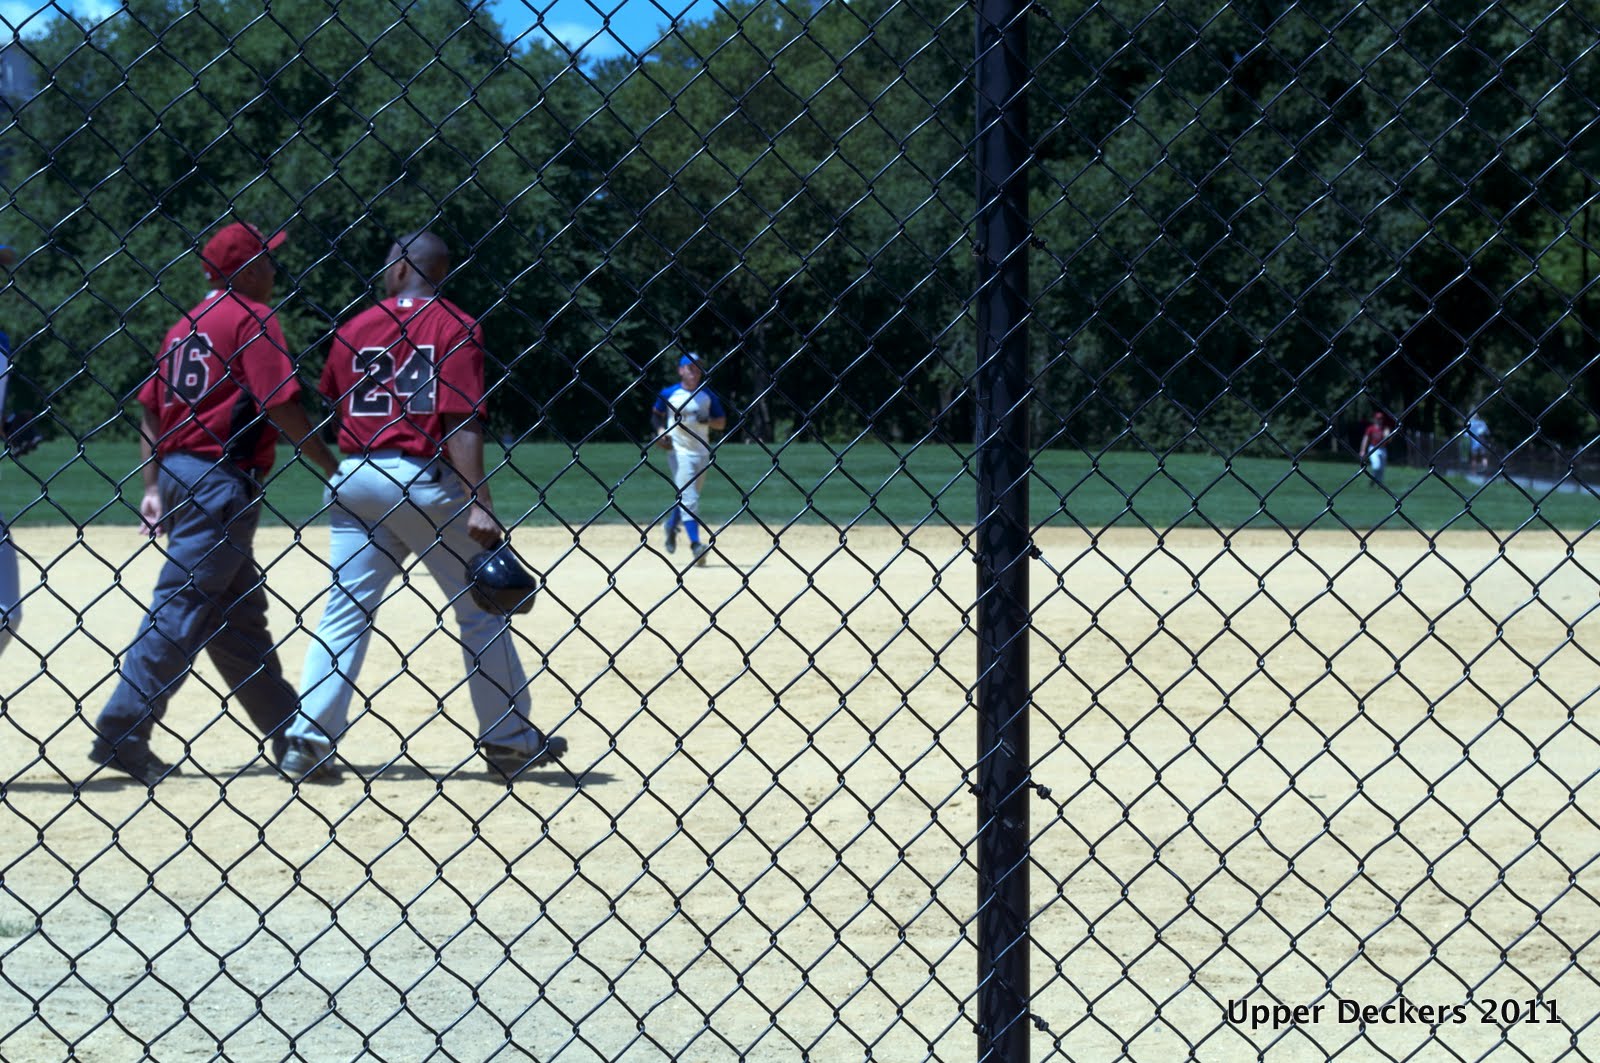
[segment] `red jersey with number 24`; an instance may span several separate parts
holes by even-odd
[[[233,291],[212,291],[167,332],[156,370],[139,389],[138,399],[158,421],[157,454],[184,452],[264,471],[272,466],[278,433],[262,411],[295,400],[301,392],[284,336],[271,308]]]
[[[424,299],[388,298],[353,318],[336,332],[319,390],[340,410],[339,446],[347,454],[394,449],[415,457],[434,458],[440,453],[445,437],[442,414],[485,417],[484,382],[485,353],[478,323],[447,300],[437,297]]]

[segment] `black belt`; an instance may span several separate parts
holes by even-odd
[[[225,458],[188,451],[173,451],[157,457],[180,456],[208,463],[214,468],[235,472],[259,486],[269,469],[241,465]]]

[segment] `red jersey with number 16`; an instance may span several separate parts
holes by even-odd
[[[212,291],[167,332],[155,373],[139,388],[138,399],[157,420],[159,433],[156,445],[157,454],[183,452],[230,462],[247,469],[264,471],[272,466],[278,433],[262,411],[295,400],[301,392],[283,333],[271,308],[232,291]]]
[[[337,407],[340,415],[338,447],[347,454],[394,449],[415,457],[434,458],[440,453],[446,435],[441,414],[485,417],[484,382],[485,351],[477,322],[444,298],[402,298],[388,298],[354,317],[336,332],[319,390]]]

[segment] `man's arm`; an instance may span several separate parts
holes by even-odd
[[[671,449],[672,444],[669,436],[666,431],[667,412],[659,403],[658,399],[658,405],[651,410],[651,424],[654,436],[654,445],[662,449]]]
[[[314,432],[303,407],[298,401],[290,401],[266,409],[267,417],[283,436],[295,444],[301,458],[309,460],[321,469],[326,477],[331,478],[337,470],[337,464],[331,452],[318,434]]]
[[[504,536],[504,530],[494,514],[491,494],[484,468],[482,423],[475,415],[443,414],[441,419],[445,434],[445,457],[473,495],[468,511],[467,533],[477,542],[486,547],[496,545]]]
[[[159,434],[159,425],[150,408],[141,406],[142,414],[139,428],[140,444],[140,468],[145,490],[140,505],[142,530],[146,536],[153,538],[160,536],[163,507],[159,491],[158,468],[154,456],[154,443]]]

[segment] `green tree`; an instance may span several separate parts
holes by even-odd
[[[87,35],[64,19],[29,48],[53,77],[5,132],[19,245],[35,249],[13,281],[7,310],[25,342],[19,355],[62,419],[80,436],[112,421],[150,365],[150,348],[179,309],[195,301],[202,284],[190,248],[231,216],[290,227],[292,238],[280,256],[292,283],[280,289],[287,332],[308,351],[302,369],[317,372],[321,342],[336,321],[361,304],[394,236],[420,226],[434,227],[453,245],[462,264],[451,284],[452,297],[484,318],[491,348],[519,368],[497,395],[509,421],[530,422],[545,391],[535,356],[573,291],[529,265],[542,255],[563,263],[586,249],[539,246],[539,234],[561,231],[573,178],[549,145],[565,141],[562,115],[583,112],[581,83],[559,77],[566,64],[541,48],[510,52],[490,19],[458,0],[422,0],[401,11],[383,0],[357,0],[333,6],[313,0],[283,0],[269,9],[231,1],[200,6],[160,0],[137,0]]]

